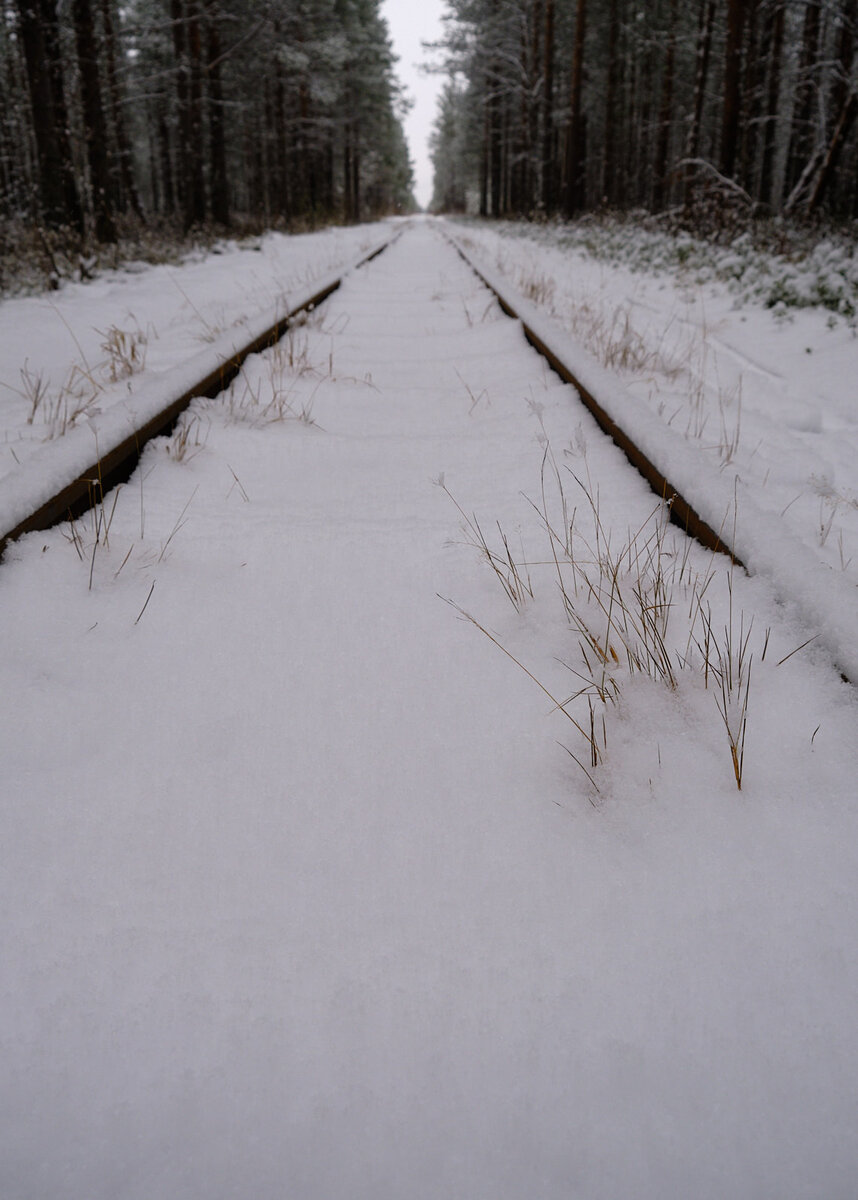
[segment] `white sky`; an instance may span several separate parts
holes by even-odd
[[[421,40],[438,40],[442,32],[441,15],[444,8],[443,0],[383,0],[381,11],[388,23],[394,50],[399,59],[396,68],[398,76],[415,103],[405,123],[405,129],[415,170],[415,193],[418,203],[424,207],[430,202],[432,187],[432,168],[429,159],[427,141],[436,115],[436,101],[442,81],[441,76],[427,76],[419,74],[418,65],[429,57],[421,48]]]

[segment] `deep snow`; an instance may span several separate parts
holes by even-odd
[[[354,276],[282,350],[253,359],[226,398],[195,402],[178,436],[152,444],[116,504],[108,542],[93,549],[92,523],[52,531],[22,538],[0,566],[3,643],[3,1059],[0,1193],[12,1199],[69,1198],[465,1198],[851,1197],[858,1168],[858,993],[855,697],[818,648],[787,656],[809,632],[760,579],[733,578],[734,609],[754,618],[754,650],[772,627],[767,660],[754,663],[744,789],[738,794],[713,697],[692,671],[676,690],[618,673],[623,701],[608,717],[608,752],[593,789],[556,740],[580,752],[568,722],[508,658],[438,598],[446,595],[473,614],[556,694],[567,695],[578,646],[558,602],[543,531],[521,492],[538,499],[545,443],[598,493],[602,525],[620,540],[647,520],[654,500],[448,246],[420,221],[393,248]],[[490,530],[497,518],[531,566],[535,597],[517,613],[462,536],[458,512],[435,481]],[[726,567],[720,563],[710,589],[716,625],[726,619]],[[701,573],[710,556],[689,551]]]

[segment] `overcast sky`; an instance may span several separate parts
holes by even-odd
[[[440,76],[424,76],[419,73],[418,66],[428,57],[421,47],[421,41],[438,40],[442,31],[440,16],[445,7],[444,0],[383,0],[381,11],[388,23],[395,53],[399,60],[396,66],[397,74],[414,103],[405,125],[405,129],[415,170],[415,193],[418,203],[424,207],[430,202],[432,187],[432,169],[429,159],[427,142],[435,117],[437,96],[442,82]]]

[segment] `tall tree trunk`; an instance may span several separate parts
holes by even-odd
[[[711,55],[713,31],[716,7],[716,0],[702,0],[700,27],[697,46],[694,97],[692,113],[685,150],[685,157],[690,160],[698,159],[700,152],[702,121],[707,81]],[[694,168],[690,165],[686,169],[684,203],[687,209],[691,204],[693,191]]]
[[[143,217],[133,169],[133,157],[125,119],[117,64],[116,43],[111,0],[100,0],[108,89],[116,142],[119,174],[119,184],[118,193],[121,205],[127,204],[138,217]]]
[[[542,204],[546,213],[552,213],[556,205],[556,173],[554,157],[554,82],[555,0],[546,0],[544,22],[543,77],[543,130],[542,153]]]
[[[489,119],[489,163],[491,215],[496,218],[501,215],[503,200],[503,168],[502,159],[503,137],[501,99],[498,90],[496,73],[493,69],[491,73],[488,107]]]
[[[831,188],[842,152],[858,112],[858,97],[851,83],[856,49],[855,33],[858,20],[858,0],[842,0],[838,16],[840,24],[837,40],[837,65],[827,107],[831,117],[827,148],[816,180],[807,204],[807,211],[812,212],[820,205]]]
[[[190,152],[189,65],[183,0],[170,0],[171,26],[176,73],[176,120],[177,136],[175,140],[175,175],[177,204],[181,209],[186,226],[192,223],[187,220],[191,205]]]
[[[215,222],[223,226],[230,226],[229,190],[226,161],[225,116],[222,81],[220,68],[221,48],[219,24],[220,14],[217,0],[206,0],[207,28],[207,48],[208,108],[211,172],[211,194],[212,216]]]
[[[70,124],[65,95],[63,63],[63,54],[61,46],[57,0],[40,0],[41,19],[48,59],[48,66],[51,77],[54,124],[60,155],[65,208],[71,217],[71,224],[79,232],[83,233],[83,212],[71,148]]]
[[[586,0],[577,0],[575,29],[570,81],[569,119],[567,140],[566,193],[564,200],[564,211],[567,216],[571,216],[583,206],[584,198],[585,165],[583,149],[582,93],[583,87],[584,45],[586,30]]]
[[[750,0],[747,17],[747,31],[745,41],[744,81],[742,91],[742,111],[740,125],[740,154],[739,181],[749,194],[759,198],[758,175],[758,149],[760,128],[759,118],[763,110],[765,86],[765,60],[759,48],[761,0]]]
[[[619,51],[620,47],[620,23],[619,0],[610,0],[607,85],[605,100],[604,125],[605,132],[604,149],[603,197],[609,205],[617,203],[618,173],[618,111],[620,103],[619,85],[621,72]]]
[[[786,191],[791,196],[810,159],[814,152],[815,140],[813,125],[814,97],[814,68],[817,61],[821,25],[819,0],[806,0],[798,81],[796,87],[786,177]]]
[[[90,0],[72,0],[72,7],[77,55],[79,66],[84,128],[96,238],[103,243],[116,242],[117,234],[110,202],[111,178],[107,144],[107,131],[100,82],[97,46]]]
[[[668,161],[672,120],[675,68],[676,29],[677,13],[677,0],[671,0],[669,19],[670,23],[666,45],[658,135],[654,168],[653,209],[658,212],[664,207],[667,184]]]
[[[163,212],[171,216],[175,214],[177,205],[174,184],[173,168],[171,159],[169,130],[166,118],[162,110],[158,118],[158,141],[161,175]]]
[[[741,69],[744,28],[750,0],[727,0],[727,32],[725,54],[724,83],[720,161],[720,170],[725,177],[732,178],[735,172],[741,109]]]
[[[18,28],[25,60],[37,158],[40,206],[43,219],[49,226],[58,227],[68,224],[80,229],[82,225],[80,206],[76,190],[71,204],[66,181],[73,178],[70,159],[64,162],[60,136],[57,126],[53,81],[42,13],[38,0],[17,0]]]
[[[766,96],[764,133],[759,188],[759,195],[762,202],[774,206],[775,201],[774,188],[774,165],[776,152],[785,26],[785,3],[781,0],[774,0],[774,6],[766,27],[766,39],[770,47],[768,70],[768,87]]]
[[[189,129],[190,133],[189,154],[190,159],[189,168],[190,195],[186,215],[186,225],[203,224],[206,218],[206,199],[204,175],[204,153],[202,87],[202,54],[199,0],[189,0],[187,35],[189,66]]]

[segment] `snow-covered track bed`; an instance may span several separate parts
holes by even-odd
[[[312,285],[308,293],[293,301],[286,313],[264,315],[237,324],[238,330],[222,335],[203,351],[145,385],[136,394],[46,445],[14,471],[0,479],[0,556],[8,543],[29,532],[43,530],[71,516],[76,517],[103,499],[106,492],[130,476],[148,440],[167,434],[195,397],[215,397],[236,378],[247,358],[279,342],[296,318],[312,311],[339,288],[345,276],[376,258],[401,234],[388,232],[380,244]]]
[[[481,281],[493,292],[506,315],[520,322],[527,339],[563,380],[573,386],[601,429],[615,442],[657,495],[669,504],[671,520],[708,548],[725,552],[750,573],[769,578],[782,602],[797,604],[814,635],[829,651],[845,679],[858,683],[858,594],[849,579],[825,566],[774,514],[761,508],[735,470],[716,470],[706,456],[632,398],[613,373],[598,363],[495,271],[478,260],[448,227],[439,225],[446,238]]]
[[[858,1172],[858,959],[855,936],[858,889],[858,698],[772,589],[669,525],[661,502],[449,245],[421,220],[269,350],[250,357],[224,393],[192,401],[170,436],[149,441],[130,480],[84,518],[17,539],[0,569],[0,856],[0,1111],[0,1195],[5,1200],[244,1200],[626,1200],[851,1197]],[[740,792],[721,706],[734,733],[749,694]],[[597,601],[614,595],[610,624]]]

